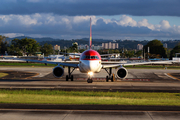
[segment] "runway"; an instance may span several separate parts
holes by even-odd
[[[46,67],[41,68],[27,67],[0,67],[0,71],[8,73],[9,75],[0,79],[0,88],[11,89],[30,89],[35,90],[39,89],[64,90],[102,91],[113,91],[111,92],[120,91],[129,91],[152,92],[180,92],[180,85],[179,76],[180,70],[151,69],[128,69],[129,75],[128,73],[127,79],[122,80],[118,79],[117,81],[113,82],[105,82],[105,76],[108,74],[103,70],[98,74],[94,74],[93,83],[87,83],[86,81],[87,75],[84,73],[80,73],[77,69],[73,73],[74,77],[74,81],[65,81],[65,76],[67,73],[67,69],[65,69],[65,73],[63,77],[59,79],[55,78],[52,74],[52,68]],[[78,106],[56,105],[55,106],[61,108],[53,109],[56,107],[48,107],[45,105],[41,105],[38,110],[37,104],[33,109],[33,106],[27,105],[9,104],[1,104],[0,113],[0,120],[5,120],[10,119],[17,120],[21,119],[28,120],[28,119],[35,120],[41,119],[48,120],[70,120],[74,119],[82,120],[86,119],[95,120],[101,120],[99,119],[107,120],[111,119],[116,120],[173,120],[179,120],[180,116],[180,107],[174,107],[150,106],[102,106],[104,107],[96,106],[79,106],[81,108],[77,110]],[[117,70],[113,69],[113,73]],[[99,109],[101,108],[107,108],[105,109]]]
[[[127,69],[129,73],[128,74],[127,78],[123,80],[119,79],[116,80],[118,81],[112,82],[106,82],[105,78],[107,74],[105,70],[101,70],[101,72],[99,73],[95,73],[93,77],[93,83],[87,83],[87,74],[85,73],[81,73],[77,70],[76,69],[73,73],[74,77],[74,81],[65,81],[65,77],[67,74],[67,70],[65,67],[64,75],[60,78],[55,78],[52,73],[53,67],[0,67],[0,72],[4,72],[10,74],[0,79],[0,88],[5,89],[24,89],[37,90],[41,89],[60,90],[66,90],[71,91],[69,90],[90,91],[110,91],[114,92],[117,91],[124,92],[122,91],[139,92],[180,92],[180,79],[179,81],[180,75],[179,76],[180,70],[164,69]],[[114,68],[113,70],[114,74],[116,71]]]
[[[3,120],[11,120],[9,119],[17,120],[21,120],[19,119],[26,120],[41,120],[39,119],[48,120],[111,120],[109,119],[118,120],[179,120],[180,116],[180,112],[176,112],[166,111],[167,112],[159,111],[116,111],[111,110],[105,111],[94,111],[70,110],[30,110],[26,109],[28,110],[0,110],[0,119]]]
[[[55,78],[52,73],[52,68],[47,67],[43,68],[25,67],[0,67],[0,71],[3,72],[12,73],[7,76],[0,79],[0,88],[13,89],[48,89],[69,90],[74,90],[93,91],[91,90],[98,91],[131,91],[152,92],[180,92],[180,82],[178,78],[177,79],[167,74],[176,74],[180,73],[180,70],[175,70],[153,69],[128,69],[129,75],[128,73],[127,79],[123,80],[117,79],[117,81],[115,82],[105,82],[105,76],[108,74],[103,70],[99,73],[94,74],[93,79],[93,83],[90,83],[90,84],[86,82],[87,77],[87,73],[81,73],[77,70],[76,69],[73,73],[74,77],[74,81],[65,81],[65,76],[67,73],[67,69],[65,69],[65,73],[63,77],[61,78]],[[117,70],[113,69],[113,73]]]

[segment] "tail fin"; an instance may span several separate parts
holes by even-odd
[[[89,46],[90,50],[91,49],[92,41],[92,36],[91,23],[91,17],[90,20],[90,33]]]

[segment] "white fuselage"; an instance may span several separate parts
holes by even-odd
[[[86,73],[91,72],[95,73],[100,72],[101,68],[102,68],[101,61],[102,60],[80,60],[78,65],[79,67],[80,72]]]

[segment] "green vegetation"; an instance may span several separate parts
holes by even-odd
[[[169,66],[165,65],[167,66],[159,65],[136,65],[134,66],[132,65],[128,66],[125,66],[125,68],[160,68],[164,69],[165,67],[169,69],[180,69],[180,66]]]
[[[44,63],[12,63],[0,62],[0,66],[46,66]],[[47,66],[56,66],[55,64],[47,64]]]
[[[41,66],[39,67],[43,66],[41,67],[46,66],[53,67],[57,65],[53,64],[49,64],[45,65],[44,63],[12,63],[0,62],[0,66],[22,66],[20,67],[27,66],[35,66],[33,67],[37,66]],[[168,66],[158,65],[134,65],[136,66],[131,65],[129,66],[125,66],[125,68],[159,68],[164,69],[166,67],[169,69],[180,69],[180,66],[172,66],[166,65]]]
[[[7,37],[0,35],[0,54],[4,54],[5,52],[6,50],[7,52],[7,44],[8,44],[6,40],[7,38]]]
[[[147,43],[147,45],[145,45],[143,49],[145,49],[145,53],[147,53],[148,52],[148,48],[149,46],[149,55],[147,55],[151,58],[163,58],[161,57],[166,58],[167,57],[166,50],[166,48],[164,48],[162,43],[160,43],[162,42],[156,39],[154,40],[153,40]]]
[[[26,55],[34,55],[38,52],[41,52],[45,54],[43,55],[47,55],[46,56],[50,54],[53,54],[53,46],[50,44],[45,43],[45,44],[40,46],[38,42],[34,39],[30,38],[24,38],[20,40],[21,39],[14,38],[16,39],[14,39],[10,42],[12,43],[7,46],[7,44],[3,45],[4,46],[0,45],[1,46],[7,49],[8,53],[8,54],[13,55],[21,55],[19,56]],[[5,52],[1,53],[4,54],[4,53]]]
[[[169,105],[176,106],[180,106],[180,93],[160,93],[132,92],[96,92],[68,91],[64,91],[52,90],[54,91],[48,90],[33,90],[35,91],[29,90],[0,90],[0,103],[16,103],[41,104],[98,104],[127,105],[158,105],[171,106]]]
[[[30,38],[16,38],[12,40],[4,36],[0,35],[0,54],[4,54],[7,53],[10,55],[29,55],[43,54],[47,56],[51,54],[57,54],[61,51],[62,52],[70,53],[71,52],[83,52],[84,50],[85,49],[79,50],[78,49],[78,45],[84,44],[88,44],[89,40],[85,38],[86,39],[68,40],[44,41],[40,43],[35,40],[39,40],[38,38],[34,39]],[[149,55],[149,58],[167,58],[167,57],[171,59],[175,56],[175,53],[180,53],[180,44],[177,44],[179,40],[169,41],[161,41],[156,39],[151,41],[143,40],[145,41],[127,40],[116,40],[116,43],[119,43],[119,49],[113,50],[115,49],[101,49],[97,51],[101,54],[118,53],[123,57],[128,58],[136,57],[140,57],[144,56],[144,50],[145,52],[146,59]],[[98,40],[93,40],[93,44],[96,45],[100,45],[105,42],[112,42],[111,40],[107,40],[97,39]],[[144,47],[143,50],[136,51],[135,49],[137,48],[137,44],[141,44],[145,46]],[[60,51],[58,50],[53,50],[53,45],[57,45],[56,44],[60,45],[62,49]],[[163,47],[164,43],[168,44],[168,49]],[[149,54],[147,51],[149,46],[150,50]],[[176,47],[175,44],[176,44],[178,45]],[[47,40],[51,38],[46,39]]]
[[[45,43],[45,44],[41,46],[40,50],[43,54],[44,53],[45,56],[49,56],[48,55],[53,53],[53,46],[50,44]]]

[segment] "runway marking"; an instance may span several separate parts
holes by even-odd
[[[91,78],[94,80],[106,80],[106,78]],[[77,78],[77,80],[87,80],[87,78]]]
[[[44,74],[40,73],[36,73],[38,74],[32,77],[43,77],[51,73],[52,72],[47,72],[49,73],[42,73]]]
[[[153,73],[155,74],[159,77],[165,79],[167,79],[167,75],[160,73]]]
[[[124,81],[122,80],[129,81],[151,81],[148,79],[131,79],[127,78],[129,79],[115,79],[118,80]],[[101,80],[105,81],[107,79],[105,78],[91,78],[94,80],[100,81]],[[77,80],[87,80],[87,78],[77,78]]]
[[[124,79],[122,80],[131,81],[151,81],[148,79]]]
[[[29,78],[38,76],[39,74],[40,73],[36,73],[36,75],[24,78],[26,79],[30,79]],[[30,71],[29,73],[31,73]]]
[[[166,73],[164,74],[173,79],[179,80],[180,80],[180,79],[178,79],[178,78],[173,76],[169,73]]]

